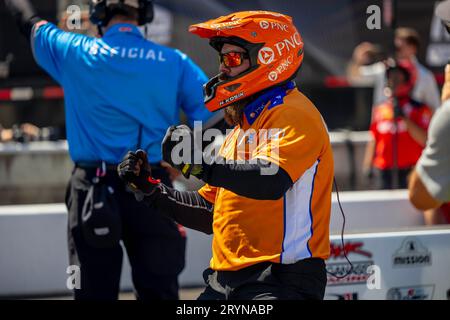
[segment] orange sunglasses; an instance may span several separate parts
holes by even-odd
[[[248,59],[249,55],[245,52],[229,52],[227,53],[219,53],[219,61],[225,65],[223,66],[230,67],[237,67],[241,65],[242,65],[244,59]]]

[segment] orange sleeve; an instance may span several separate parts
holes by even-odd
[[[264,128],[268,128],[267,139],[259,137],[258,145],[252,153],[252,158],[268,161],[277,165],[286,171],[293,182],[297,181],[305,171],[313,165],[320,157],[326,143],[329,143],[329,138],[323,121],[320,116],[308,113],[290,112],[281,108],[277,112],[272,114],[263,125]]]
[[[204,199],[213,204],[215,203],[216,196],[218,187],[210,186],[209,184],[205,184],[203,187],[198,190],[198,192]]]

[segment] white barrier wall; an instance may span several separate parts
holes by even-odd
[[[64,204],[0,206],[0,296],[25,295],[68,293],[66,286],[68,260],[66,242],[66,210]],[[405,190],[393,191],[341,192],[340,196],[342,205],[346,215],[347,221],[346,231],[370,231],[381,228],[403,228],[423,225],[422,214],[415,209],[409,204]],[[188,230],[186,266],[180,278],[180,286],[196,286],[203,285],[202,272],[208,265],[211,254],[211,237],[192,230]],[[331,232],[335,234],[340,233],[342,218],[336,202],[336,194],[333,194]],[[131,290],[131,281],[129,263],[125,260],[122,275],[122,288]]]
[[[391,230],[424,225],[424,220],[423,213],[412,206],[408,198],[407,190],[379,190],[377,191],[361,191],[339,192],[339,196],[342,206],[344,212],[347,217],[346,222],[346,230],[354,232],[367,231],[378,229]],[[337,202],[337,194],[333,192],[332,201],[332,213],[330,227],[331,233],[336,233],[341,231],[343,221],[342,215]]]

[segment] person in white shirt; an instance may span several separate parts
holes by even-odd
[[[412,94],[412,98],[417,101],[429,105],[434,111],[441,105],[438,86],[434,77],[430,70],[429,70],[418,61],[416,56],[420,45],[420,37],[414,29],[408,28],[397,28],[395,34],[395,54],[397,59],[409,59],[416,67],[418,76]],[[363,42],[355,48],[352,60],[349,67],[347,75],[351,84],[358,85],[372,85],[374,88],[373,105],[376,105],[385,100],[384,88],[386,87],[385,78],[385,67],[383,62],[378,62],[368,65],[364,63],[365,58],[374,50],[375,45],[367,42]]]

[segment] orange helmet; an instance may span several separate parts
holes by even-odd
[[[292,18],[282,14],[266,11],[246,11],[235,13],[190,26],[188,31],[201,37],[210,39],[210,43],[219,53],[224,43],[229,43],[242,47],[247,51],[250,61],[250,68],[237,76],[223,80],[217,75],[204,85],[205,104],[210,111],[216,111],[240,100],[249,97],[258,92],[286,82],[295,77],[303,60],[303,42],[301,36],[292,22]]]

